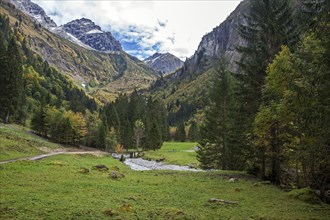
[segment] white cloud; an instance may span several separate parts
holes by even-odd
[[[59,25],[64,24],[72,20],[84,17],[91,19],[105,30],[109,30],[118,37],[120,41],[135,44],[138,49],[134,50],[140,59],[150,55],[151,52],[170,52],[182,59],[191,56],[197,48],[199,43],[204,35],[220,24],[235,8],[239,4],[240,0],[193,0],[189,1],[185,0],[179,1],[170,0],[147,1],[137,0],[133,1],[81,0],[55,1],[49,0],[31,0],[44,8],[47,14]],[[130,53],[129,48],[126,52]]]

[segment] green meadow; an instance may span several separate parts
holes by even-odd
[[[197,145],[197,143],[193,142],[165,142],[162,147],[161,149],[154,151],[147,151],[144,156],[145,159],[158,160],[162,161],[167,164],[184,165],[196,163],[197,164],[198,162],[196,158],[196,153],[194,149]]]
[[[254,177],[241,172],[225,171],[192,172],[176,171],[134,171],[124,164],[108,156],[98,157],[91,155],[58,155],[36,161],[20,161],[0,165],[0,219],[208,219],[329,219],[330,213],[330,206],[320,202],[307,203],[293,197],[289,193],[268,184],[264,184]],[[163,148],[158,151],[148,153],[163,155],[168,163],[178,161],[182,158],[184,164],[195,161],[189,159],[192,152],[186,151],[194,147],[196,143],[165,143]],[[1,136],[21,134],[16,143],[27,141],[31,137],[29,133],[16,127],[9,127],[10,132],[2,132]],[[102,172],[92,167],[100,164],[106,165],[110,169]],[[210,202],[211,197],[235,203],[230,205],[224,202]],[[124,175],[120,178],[111,178],[111,173],[119,173]],[[6,144],[5,152],[10,156],[10,148]],[[239,180],[235,182],[229,181],[230,176]],[[17,145],[12,151],[19,152]],[[1,155],[5,149],[1,145]],[[40,144],[44,141],[36,138]],[[27,146],[23,144],[19,146]]]

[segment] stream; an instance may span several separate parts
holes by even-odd
[[[202,171],[197,169],[191,168],[188,166],[171,165],[165,164],[162,162],[151,161],[140,158],[129,158],[129,155],[127,155],[123,154],[123,155],[125,158],[124,164],[128,165],[132,170],[142,171],[145,170],[166,170],[185,171],[191,171],[195,172]],[[121,154],[112,154],[113,157],[117,159],[121,158]]]

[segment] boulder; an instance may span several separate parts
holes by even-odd
[[[102,164],[97,165],[93,166],[93,168],[91,169],[101,171],[106,171],[110,169],[106,166]]]
[[[111,171],[113,172],[109,173],[109,177],[113,179],[120,179],[124,177],[125,177],[125,175],[117,171]]]

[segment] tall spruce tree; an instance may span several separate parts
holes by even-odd
[[[249,13],[245,17],[245,23],[240,26],[240,36],[246,41],[246,45],[241,45],[237,48],[243,57],[239,62],[242,84],[242,91],[243,101],[245,105],[245,109],[248,124],[252,125],[253,120],[261,102],[261,92],[266,74],[266,70],[268,65],[272,60],[282,45],[287,45],[291,46],[295,43],[297,34],[293,22],[293,16],[290,1],[284,0],[251,0],[250,3]]]
[[[22,66],[20,54],[16,42],[15,38],[12,36],[9,41],[7,49],[5,48],[3,37],[1,37],[0,50],[1,50],[0,55],[1,71],[0,78],[0,87],[1,91],[0,100],[0,111],[2,119],[4,123],[8,123],[10,115],[13,115],[19,104],[20,98],[22,94],[23,90],[22,70]]]
[[[286,45],[292,48],[296,43],[298,34],[296,30],[296,26],[293,22],[293,11],[291,7],[291,1],[283,0],[249,0],[249,10],[245,17],[245,22],[239,27],[240,35],[245,41],[245,45],[240,45],[236,48],[241,54],[242,59],[238,62],[239,68],[237,76],[240,84],[240,97],[242,98],[241,107],[242,115],[241,122],[243,129],[242,134],[245,138],[244,143],[248,144],[251,153],[250,158],[259,158],[259,160],[264,160],[264,156],[263,152],[254,149],[253,140],[253,123],[258,110],[262,103],[262,91],[265,81],[267,67],[271,62],[282,45]],[[255,163],[252,159],[251,164]]]
[[[245,156],[240,129],[239,114],[239,102],[237,94],[237,83],[235,78],[228,71],[224,60],[222,59],[217,66],[214,76],[213,83],[209,92],[210,101],[211,101],[210,105],[205,112],[205,118],[200,130],[201,139],[199,142],[201,146],[199,151],[197,153],[197,157],[201,164],[205,168],[236,169],[243,169],[245,161]]]

